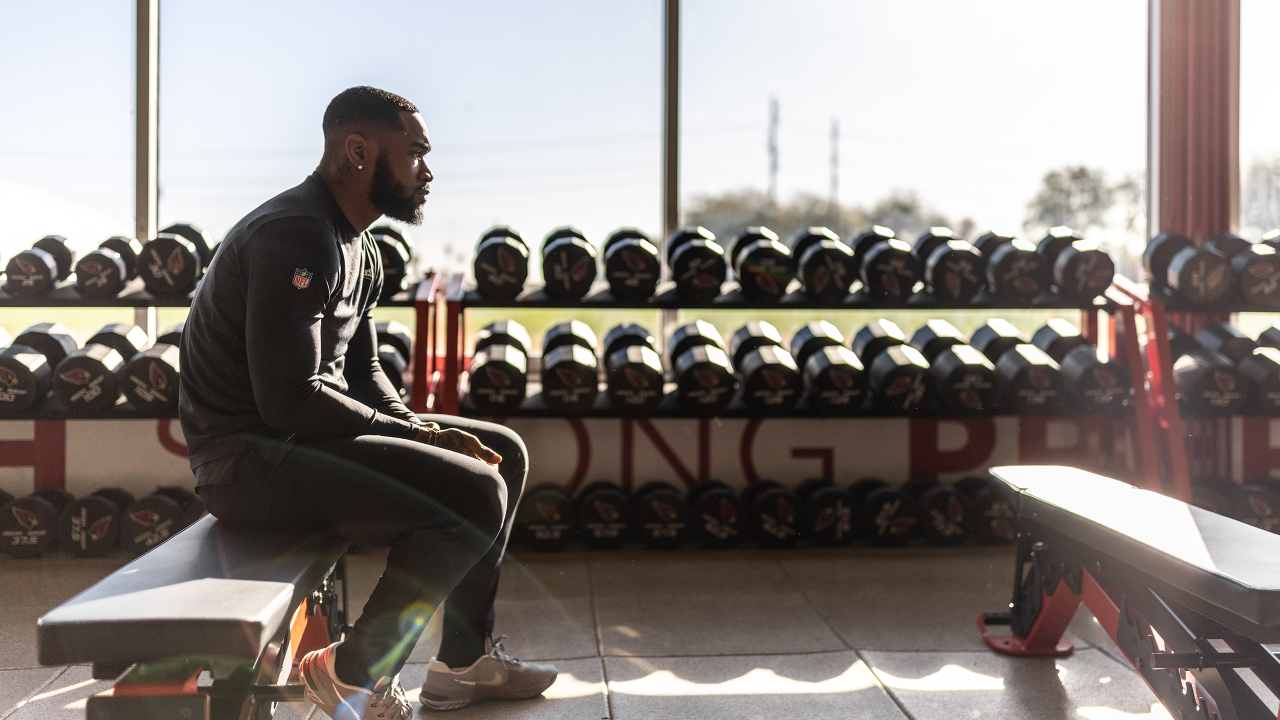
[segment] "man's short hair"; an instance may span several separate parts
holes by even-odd
[[[400,126],[399,113],[404,112],[417,113],[418,109],[408,100],[390,92],[367,86],[359,86],[345,90],[332,99],[325,111],[322,122],[322,129],[326,137],[336,128],[347,126],[372,126],[385,129],[394,129]]]

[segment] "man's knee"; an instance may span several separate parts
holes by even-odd
[[[511,496],[519,497],[528,468],[528,453],[526,445],[520,435],[508,427],[495,423],[455,416],[426,414],[418,416],[423,420],[437,423],[443,428],[457,428],[475,435],[486,445],[503,457],[501,468],[508,481]]]
[[[478,462],[468,465],[483,465],[473,469],[459,486],[462,493],[459,508],[474,526],[481,532],[487,535],[497,535],[504,521],[508,498],[508,490],[507,483],[497,469]]]

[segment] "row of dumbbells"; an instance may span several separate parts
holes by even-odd
[[[139,499],[121,488],[107,487],[78,499],[64,489],[46,488],[24,497],[15,498],[0,489],[0,551],[18,559],[38,558],[53,550],[61,550],[77,557],[100,557],[116,549],[136,555],[151,549],[205,514],[203,502],[189,489],[166,485]]]
[[[587,324],[575,320],[553,326],[544,337],[540,376],[543,404],[552,414],[577,415],[599,407],[624,415],[646,416],[668,407],[689,415],[710,416],[738,407],[753,415],[780,415],[799,410],[828,415],[850,415],[869,410],[895,414],[938,413],[963,416],[1009,410],[1019,414],[1116,413],[1123,409],[1134,390],[1123,366],[1088,343],[1077,328],[1063,319],[1052,319],[1029,339],[1005,319],[992,319],[969,339],[946,320],[930,320],[909,338],[895,323],[881,318],[859,329],[848,342],[835,326],[825,321],[811,322],[792,334],[788,351],[778,330],[768,322],[751,322],[735,331],[726,344],[714,326],[702,320],[676,328],[666,344],[675,388],[667,393],[663,365],[654,336],[641,326],[627,322],[609,330],[601,346]],[[521,407],[527,396],[529,333],[517,321],[509,320],[489,324],[478,333],[466,384],[471,408],[480,413],[501,416]],[[603,404],[597,347],[604,350]]]
[[[1238,520],[1273,533],[1280,533],[1280,480],[1273,478],[1263,478],[1253,483],[1240,485],[1225,479],[1211,479],[1198,481],[1193,487],[1193,504],[1206,510]]]
[[[1280,323],[1261,331],[1257,339],[1251,338],[1235,326],[1225,322],[1211,325],[1200,330],[1194,337],[1173,324],[1169,326],[1168,333],[1174,382],[1181,412],[1193,416],[1254,414],[1280,416]]]
[[[591,549],[612,550],[636,541],[652,549],[677,549],[691,542],[710,548],[730,548],[748,540],[769,548],[788,548],[807,541],[830,547],[845,546],[859,540],[882,546],[901,546],[919,538],[936,545],[955,545],[970,541],[1005,543],[1014,539],[1013,514],[1008,497],[990,479],[973,477],[948,485],[932,480],[915,480],[896,488],[881,480],[866,478],[843,488],[821,478],[806,480],[790,490],[773,480],[757,480],[738,493],[721,481],[703,481],[683,494],[668,482],[648,482],[629,495],[617,485],[603,481],[587,485],[573,498],[559,485],[543,484],[528,491],[517,510],[512,540],[538,551],[555,551],[579,541]]]
[[[1148,243],[1143,256],[1144,265],[1153,296],[1170,298],[1190,306],[1225,306],[1275,310],[1280,308],[1280,229],[1265,234],[1256,244],[1233,233],[1221,233],[1199,246],[1190,238],[1175,232],[1161,232]]]
[[[161,332],[153,345],[142,328],[131,324],[108,324],[90,337],[82,347],[66,327],[56,323],[39,323],[12,338],[0,327],[0,417],[12,417],[37,410],[51,397],[57,399],[67,415],[79,417],[99,416],[110,411],[121,401],[149,414],[172,416],[177,413],[180,370],[180,342],[184,324],[179,323]],[[386,375],[404,398],[407,394],[405,380],[412,343],[408,328],[399,322],[384,322],[377,325],[380,362]]]
[[[679,298],[701,304],[717,298],[731,270],[745,298],[759,302],[776,301],[786,295],[794,278],[811,301],[839,303],[860,283],[860,291],[873,301],[905,302],[914,296],[924,304],[963,307],[985,294],[1014,303],[1027,303],[1051,293],[1067,302],[1087,304],[1107,289],[1114,274],[1114,264],[1107,254],[1066,227],[1054,227],[1037,245],[989,231],[970,245],[944,226],[931,228],[909,244],[887,227],[875,226],[847,242],[826,227],[811,227],[784,243],[767,227],[748,227],[724,245],[703,227],[680,229],[667,240],[664,256]],[[650,238],[636,229],[620,229],[607,238],[600,251],[604,276],[616,300],[642,302],[653,296],[661,274],[660,251]],[[510,301],[522,292],[528,277],[529,244],[516,232],[503,226],[486,231],[478,244],[473,269],[478,292],[489,300]],[[558,300],[579,300],[587,294],[597,277],[597,251],[580,231],[566,226],[549,233],[542,245],[544,292]]]
[[[131,237],[112,236],[78,259],[76,251],[64,236],[50,235],[41,238],[30,248],[12,256],[5,267],[4,291],[12,297],[32,298],[45,296],[74,275],[74,288],[83,298],[106,299],[117,297],[131,280],[141,277],[147,291],[157,297],[185,297],[193,291],[216,252],[200,229],[188,223],[179,223],[166,228],[144,244]],[[405,234],[389,226],[378,226],[370,230],[381,254],[384,273],[383,300],[404,290],[413,249],[412,242]]]

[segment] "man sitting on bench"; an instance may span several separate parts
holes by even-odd
[[[402,97],[369,87],[355,87],[335,96],[324,113],[325,150],[316,173],[252,211],[227,233],[194,298],[183,335],[180,414],[199,494],[218,520],[251,528],[332,531],[361,546],[390,547],[386,570],[345,641],[304,656],[300,670],[309,698],[334,718],[407,718],[411,711],[397,676],[434,611],[447,600],[439,654],[432,661],[420,696],[425,707],[437,710],[456,709],[487,697],[520,698],[539,696],[556,678],[554,666],[512,659],[492,637],[493,607],[500,564],[525,479],[526,449],[517,434],[495,424],[448,417],[445,428],[421,420],[404,406],[378,363],[372,310],[384,284],[379,252],[366,229],[382,216],[417,224],[433,177],[424,158],[431,148],[424,122],[416,107]]]

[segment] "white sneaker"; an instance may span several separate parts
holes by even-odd
[[[300,662],[300,677],[306,688],[306,697],[334,720],[408,720],[412,715],[412,707],[406,698],[398,676],[381,678],[371,690],[357,686],[349,685],[338,680],[334,667],[335,650],[340,643],[335,643],[323,649],[307,653]]]
[[[488,699],[524,699],[538,696],[554,683],[558,673],[555,667],[548,663],[524,662],[503,653],[501,642],[503,635],[495,641],[490,637],[487,641],[491,646],[490,651],[467,668],[454,670],[432,657],[427,677],[419,693],[423,708],[440,711],[457,709]]]

